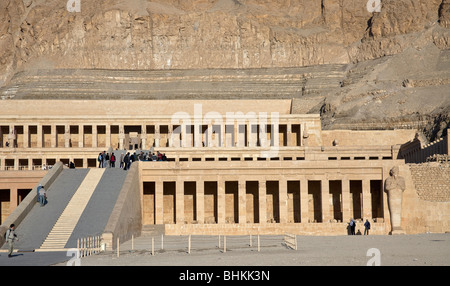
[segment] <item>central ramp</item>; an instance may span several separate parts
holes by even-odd
[[[40,248],[42,250],[47,250],[64,249],[66,244],[69,239],[79,220],[89,201],[105,171],[102,167],[101,169],[90,169],[87,175],[55,224]]]

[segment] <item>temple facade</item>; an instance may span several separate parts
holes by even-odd
[[[98,168],[97,156],[100,152],[115,153],[117,157],[124,152],[165,153],[167,161],[137,161],[137,192],[140,198],[138,225],[165,225],[167,234],[265,234],[289,232],[301,234],[324,235],[348,234],[347,224],[352,219],[359,222],[359,230],[363,232],[363,221],[368,220],[372,223],[372,234],[386,234],[391,230],[389,205],[384,183],[393,167],[398,167],[406,182],[404,195],[402,224],[407,233],[448,230],[449,222],[448,218],[436,224],[430,214],[438,211],[449,212],[449,201],[431,202],[418,197],[413,176],[401,153],[401,148],[414,140],[417,130],[356,131],[344,130],[322,130],[319,114],[292,114],[290,100],[214,100],[130,101],[24,100],[7,100],[0,107],[0,195],[2,222],[52,166],[61,161],[68,166],[72,161],[76,168]]]

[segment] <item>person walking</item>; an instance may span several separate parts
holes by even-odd
[[[18,240],[17,236],[15,233],[15,225],[13,224],[11,224],[9,229],[7,230],[6,235],[6,240],[9,246],[8,257],[12,257],[12,255],[14,248],[14,242]]]
[[[40,200],[39,192],[42,187],[42,186],[40,183],[37,188],[37,201],[39,204]]]
[[[115,156],[113,152],[111,155],[110,162],[110,166],[111,168],[115,168],[116,157]]]
[[[44,187],[41,187],[39,191],[40,205],[42,208],[46,203],[46,189],[45,191]]]
[[[351,219],[349,224],[350,226],[351,235],[355,235],[356,222],[352,219]]]
[[[121,153],[120,158],[120,163],[119,168],[123,168],[124,166],[124,153]]]
[[[100,151],[98,158],[99,165],[98,168],[103,168],[103,159],[102,154]]]
[[[364,235],[369,235],[370,225],[370,223],[367,218],[366,221],[364,224],[365,229],[364,231]]]
[[[125,155],[124,160],[124,169],[122,170],[128,170],[130,165],[130,161],[129,152]]]

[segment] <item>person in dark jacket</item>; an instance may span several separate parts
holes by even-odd
[[[369,235],[370,225],[370,223],[367,218],[366,221],[364,224],[365,229],[364,234],[365,235]]]

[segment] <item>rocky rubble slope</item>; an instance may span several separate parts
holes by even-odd
[[[305,113],[320,112],[324,120],[324,128],[391,128],[417,124],[430,134],[430,139],[442,132],[449,122],[449,62],[450,0],[227,0],[66,0],[1,0],[0,8],[0,87],[7,88],[15,74],[22,71],[45,69],[171,70],[284,68],[323,65],[346,65],[346,72],[338,89],[294,94],[293,111]],[[79,12],[68,12],[67,2],[81,3]],[[378,13],[375,6],[378,2],[382,4]]]

